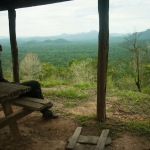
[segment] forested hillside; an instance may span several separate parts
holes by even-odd
[[[65,66],[73,59],[79,59],[85,57],[89,57],[96,58],[97,56],[97,43],[95,42],[73,42],[61,40],[53,41],[47,40],[40,42],[42,41],[37,41],[33,40],[35,41],[23,42],[18,43],[19,55],[19,59],[20,61],[24,58],[27,53],[34,53],[38,55],[40,60],[42,63],[46,62],[53,65],[60,66]],[[4,48],[3,55],[3,65],[8,64],[8,62],[10,62],[11,55],[10,48],[8,45],[3,44],[3,50]]]
[[[19,57],[21,77],[22,80],[26,80],[24,78],[27,74],[25,70],[24,71],[25,66],[31,66],[29,63],[31,59],[38,61],[38,65],[35,62],[31,62],[34,64],[32,67],[32,75],[28,75],[28,77],[37,79],[42,81],[51,78],[59,79],[64,80],[69,82],[91,82],[96,83],[97,54],[98,48],[98,44],[97,40],[91,40],[96,38],[98,32],[94,31],[88,33],[73,35],[71,39],[77,39],[77,35],[82,39],[87,35],[91,36],[92,39],[87,38],[87,40],[77,40],[73,41],[68,39],[72,35],[62,35],[57,37],[37,37],[19,38],[18,41]],[[122,89],[126,89],[136,91],[139,83],[143,92],[149,93],[150,75],[150,43],[149,30],[142,33],[136,33],[124,36],[119,35],[119,37],[114,34],[110,36],[109,56],[108,75],[108,87],[112,88],[116,87]],[[11,74],[11,54],[9,40],[5,38],[1,38],[0,41],[3,47],[2,62],[5,74],[9,79]],[[138,41],[135,44],[134,41]],[[36,70],[34,74],[33,70]],[[75,76],[76,74],[76,81],[75,80]],[[28,68],[28,73],[30,68]],[[136,63],[138,60],[138,64]],[[37,66],[39,67],[37,70]]]

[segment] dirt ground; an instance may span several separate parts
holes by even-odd
[[[63,104],[55,101],[54,104],[53,109],[54,113],[55,113],[59,116],[58,119],[52,120],[45,120],[41,117],[41,113],[39,112],[34,112],[23,118],[18,121],[19,128],[21,133],[21,137],[20,141],[14,141],[11,135],[8,127],[6,127],[0,130],[0,150],[65,150],[65,147],[69,138],[73,133],[75,130],[79,125],[75,120],[74,118],[67,114],[73,114],[77,115],[82,114],[88,114],[95,113],[96,111],[95,102],[88,101],[83,104],[76,107],[70,108],[64,107]],[[150,140],[145,137],[137,136],[132,134],[128,132],[122,134],[116,138],[112,138],[112,143],[109,147],[110,150],[150,150]],[[81,135],[92,135],[99,136],[100,134],[99,128],[95,128],[95,126],[91,126],[87,127],[83,127]],[[0,111],[0,117],[4,116],[3,115],[2,111]],[[17,107],[13,107],[14,110],[18,109]],[[108,113],[108,119],[111,114]],[[64,114],[63,112],[59,110],[63,110]]]

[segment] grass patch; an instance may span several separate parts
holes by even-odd
[[[120,99],[116,102],[113,103],[113,107],[114,111],[118,108],[116,107],[120,108],[119,107],[123,108],[123,110],[129,114],[142,114],[149,115],[150,113],[150,97],[149,95],[137,92],[127,91],[118,91],[117,90],[116,95],[120,97]]]
[[[94,120],[96,117],[96,115],[79,115],[75,117],[75,119],[77,122],[79,124],[84,127],[87,127],[91,125],[91,120]]]
[[[148,122],[143,122],[133,121],[129,121],[131,122],[126,122],[125,125],[126,129],[129,131],[139,135],[144,135],[150,137],[150,121]]]
[[[65,105],[63,106],[67,107],[71,107],[72,108],[77,106],[78,104],[74,102],[67,102],[63,104]]]
[[[103,123],[97,123],[98,128],[101,130],[105,129],[109,129],[110,130],[110,134],[114,137],[119,136],[119,135],[127,132],[131,132],[132,133],[139,136],[142,135],[140,136],[145,136],[150,137],[150,121],[148,122],[132,121],[126,121],[128,122],[121,121],[117,119],[113,118],[110,119]]]
[[[135,134],[140,135],[150,136],[150,125],[149,123],[133,122],[123,122],[117,119],[112,119],[114,118],[108,119],[107,118],[106,122],[100,123],[95,120],[96,118],[96,116],[94,115],[78,115],[80,116],[76,116],[75,118],[78,124],[84,127],[88,127],[93,126],[94,123],[95,128],[98,128],[101,132],[104,129],[109,129],[110,131],[110,135],[113,137],[117,137],[122,134],[127,132],[127,131]],[[93,119],[94,121],[94,122],[92,121]]]
[[[44,91],[44,94],[47,96],[56,96],[61,98],[72,99],[83,99],[88,98],[88,94],[85,92],[81,90],[77,90],[76,88],[66,88],[62,89],[48,91]]]
[[[121,91],[117,90],[116,93],[116,95],[126,99],[136,101],[136,100],[140,100],[149,99],[150,101],[150,95],[141,93],[140,92],[128,91]]]
[[[40,82],[42,87],[52,87],[60,85],[66,85],[70,84],[66,81],[62,80],[47,80],[49,81],[44,81]]]
[[[110,117],[112,118],[107,118],[105,122],[97,122],[96,124],[99,129],[99,130],[108,129],[110,130],[110,136],[116,138],[114,137],[119,137],[121,133],[122,135],[125,131],[126,132],[124,125],[124,123],[117,118],[115,117]]]
[[[91,85],[90,83],[77,83],[79,84],[74,84],[74,87],[81,89],[85,90],[83,89],[87,89],[92,86]]]

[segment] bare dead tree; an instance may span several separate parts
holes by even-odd
[[[136,32],[132,34],[131,34],[123,39],[125,39],[125,42],[123,44],[124,47],[129,50],[130,54],[131,52],[132,60],[133,68],[135,76],[135,83],[137,87],[139,92],[141,92],[141,77],[140,73],[141,69],[141,58],[143,51],[143,47],[140,43],[140,37],[142,35]]]

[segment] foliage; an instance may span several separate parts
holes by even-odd
[[[53,87],[59,85],[68,85],[69,83],[69,82],[62,80],[48,79],[46,80],[40,82],[40,83],[42,87]]]
[[[84,99],[88,97],[87,93],[85,93],[85,92],[78,89],[78,90],[75,88],[67,88],[63,89],[60,89],[48,91],[44,92],[45,95],[50,96],[54,96],[67,99]]]
[[[22,78],[29,80],[36,79],[38,79],[40,75],[41,69],[41,64],[39,60],[37,55],[32,53],[28,53],[22,61],[20,65],[21,74]]]
[[[70,108],[78,106],[77,105],[77,103],[75,102],[67,102],[69,101],[65,102],[65,105],[64,103],[65,107],[70,107]]]
[[[82,126],[86,127],[90,126],[91,123],[90,122],[91,119],[95,119],[96,117],[96,116],[92,114],[93,115],[79,115],[75,117],[77,118],[75,118],[78,123]]]
[[[114,84],[116,84],[114,85],[120,89],[118,90],[122,90],[126,89],[134,91],[138,91],[137,90],[134,79],[132,77],[128,76],[120,78],[117,80],[116,80]]]
[[[45,80],[50,77],[54,76],[56,74],[57,68],[55,66],[51,65],[50,65],[47,63],[42,63],[42,67],[41,72],[42,73],[41,80],[45,79],[43,80]]]
[[[125,125],[127,130],[140,135],[145,135],[150,136],[150,122],[146,122],[132,121],[128,121],[130,122],[126,122]]]
[[[131,34],[127,37],[125,37],[125,39],[124,44],[123,42],[124,47],[128,49],[132,57],[132,66],[133,66],[132,68],[135,80],[135,84],[137,87],[140,93],[141,91],[141,84],[142,68],[143,60],[142,60],[144,53],[145,55],[145,50],[143,46],[142,45],[141,43],[140,45],[140,33],[139,35],[136,31],[135,33]]]
[[[93,63],[93,60],[90,58],[84,58],[86,59],[76,60],[76,59],[71,62],[70,65],[71,75],[72,73],[73,77],[72,79],[74,83],[90,82],[91,83],[96,81],[96,63]]]
[[[148,94],[144,94],[137,92],[130,91],[126,91],[120,90],[122,91],[117,90],[116,92],[115,90],[115,95],[121,97],[121,99],[116,102],[113,103],[113,107],[117,109],[117,107],[120,108],[118,107],[123,107],[125,112],[131,114],[144,114],[149,115],[150,113],[150,96]]]
[[[117,136],[125,132],[126,133],[128,131],[137,135],[145,136],[150,137],[150,122],[148,121],[149,122],[133,121],[121,121],[115,118],[111,118],[110,120],[109,118],[110,123],[99,123],[97,124],[100,129],[100,130],[108,128],[109,130],[110,128],[110,134],[114,135],[112,136]]]
[[[94,41],[87,41],[89,42],[83,41],[82,42],[76,41],[66,42],[62,43],[62,42],[56,43],[58,42],[43,41],[37,42],[39,41],[19,41],[19,61],[22,62],[25,56],[30,52],[31,52],[37,55],[39,60],[41,64],[41,70],[38,74],[39,76],[33,78],[41,81],[42,85],[47,87],[50,86],[55,86],[59,84],[81,84],[80,86],[83,88],[86,88],[86,86],[81,83],[87,83],[91,85],[96,84],[97,78],[97,54],[98,48],[97,41],[93,42]],[[113,89],[128,90],[137,91],[135,83],[135,76],[133,66],[132,56],[127,48],[123,47],[121,43],[110,43],[109,54],[108,70],[107,75],[107,86],[108,90]],[[140,46],[145,49],[140,49],[144,52],[140,57],[140,62],[142,62],[140,66],[141,87],[143,93],[150,93],[150,87],[149,89],[150,81],[150,47],[149,40],[140,40],[139,38],[140,42]],[[11,81],[12,77],[11,60],[11,54],[10,47],[5,42],[3,45],[4,52],[3,50],[2,64],[4,69],[3,70],[5,77]],[[21,71],[21,76],[22,80],[28,80],[24,74],[22,74],[22,68]]]
[[[90,83],[82,82],[80,83],[74,84],[74,87],[78,88],[83,90],[88,88],[92,86],[91,85]]]

